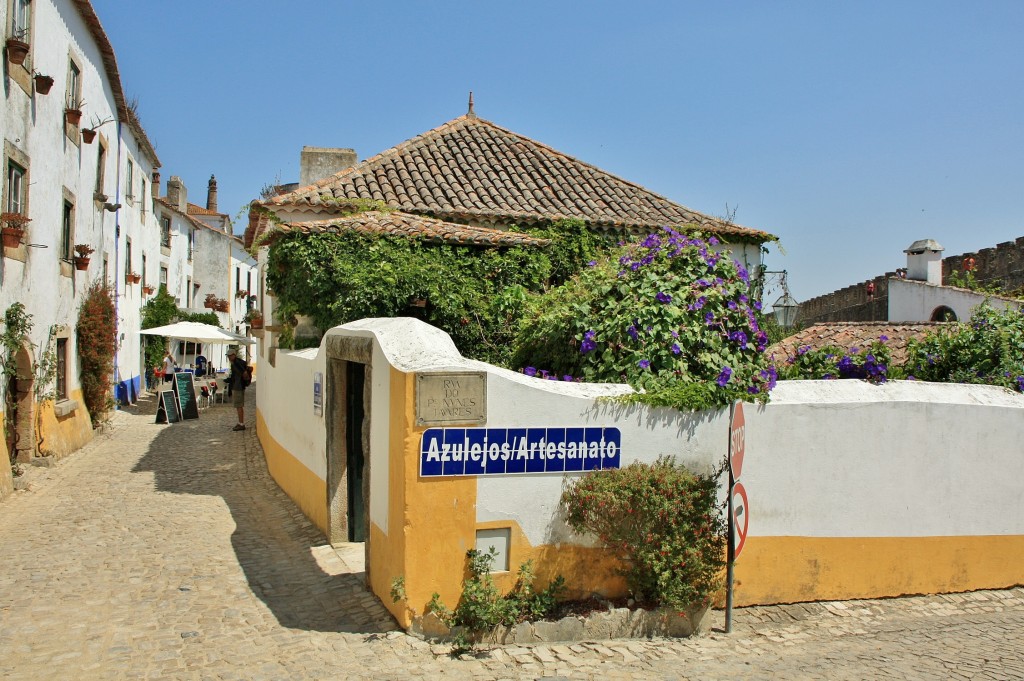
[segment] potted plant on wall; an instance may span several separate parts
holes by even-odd
[[[141,275],[133,271],[126,274],[126,280],[130,281],[133,284],[138,284],[141,279]]]
[[[55,82],[52,76],[36,73],[34,77],[35,86],[35,90],[38,94],[47,95],[50,91]]]
[[[8,38],[6,42],[7,56],[8,60],[11,64],[20,65],[24,64],[30,49],[29,43],[24,40],[27,36],[27,30],[23,29],[14,32],[12,36]]]
[[[152,285],[146,284],[144,284],[142,288],[144,294],[148,295],[152,295],[155,291],[155,289]]]
[[[259,309],[253,308],[246,313],[243,319],[243,321],[247,322],[253,330],[258,330],[263,328],[263,317],[262,313]]]
[[[87,270],[90,262],[90,255],[94,252],[94,248],[87,244],[77,244],[73,247],[76,254],[74,258],[74,264],[77,270],[82,271]]]
[[[5,212],[0,215],[0,223],[2,223],[2,237],[4,247],[11,248],[16,248],[21,242],[24,236],[27,224],[32,219],[20,213],[10,212]]]
[[[217,304],[217,298],[212,292],[206,295],[204,302],[204,307],[208,309],[215,309]]]
[[[88,128],[83,128],[81,132],[84,143],[91,144],[96,136],[98,128],[107,123],[114,120],[110,118],[100,119],[93,115],[91,124]]]
[[[82,106],[84,106],[85,102],[84,100],[79,100],[69,99],[65,111],[65,115],[67,123],[74,126],[78,126],[80,124],[82,115]]]
[[[226,299],[217,298],[216,304],[217,302],[215,309],[220,312],[229,312],[230,308],[230,302]]]

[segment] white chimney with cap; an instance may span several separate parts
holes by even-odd
[[[942,253],[944,249],[939,243],[931,239],[922,239],[914,242],[904,251],[907,255],[907,280],[923,281],[931,285],[942,286]]]

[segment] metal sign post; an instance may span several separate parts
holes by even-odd
[[[731,407],[728,450],[729,476],[727,507],[727,569],[725,631],[731,634],[732,628],[734,562],[742,550],[748,529],[749,517],[747,510],[746,492],[739,480],[741,476],[745,449],[745,423],[742,406],[742,402],[736,402]],[[740,515],[743,519],[741,534],[737,543],[737,520]],[[741,503],[737,506],[733,501],[738,494]]]

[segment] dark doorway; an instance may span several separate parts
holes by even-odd
[[[363,492],[363,474],[364,462],[363,439],[365,365],[354,362],[346,362],[345,414],[347,426],[345,430],[346,445],[348,540],[352,542],[364,542],[366,538],[366,519]]]

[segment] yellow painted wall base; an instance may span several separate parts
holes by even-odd
[[[306,516],[326,535],[328,531],[328,516],[326,483],[290,453],[271,436],[259,410],[257,408],[256,419],[257,434],[263,449],[270,474],[281,488],[299,507]]]
[[[41,438],[39,454],[51,454],[61,458],[79,449],[92,440],[94,433],[91,421],[81,391],[77,389],[69,396],[79,404],[73,413],[57,418],[54,408],[54,402],[49,401],[41,405],[39,426]]]
[[[892,538],[749,537],[735,568],[734,602],[739,606],[807,601],[887,597],[911,594],[947,593],[1024,585],[1024,536],[1001,536],[908,537]]]

